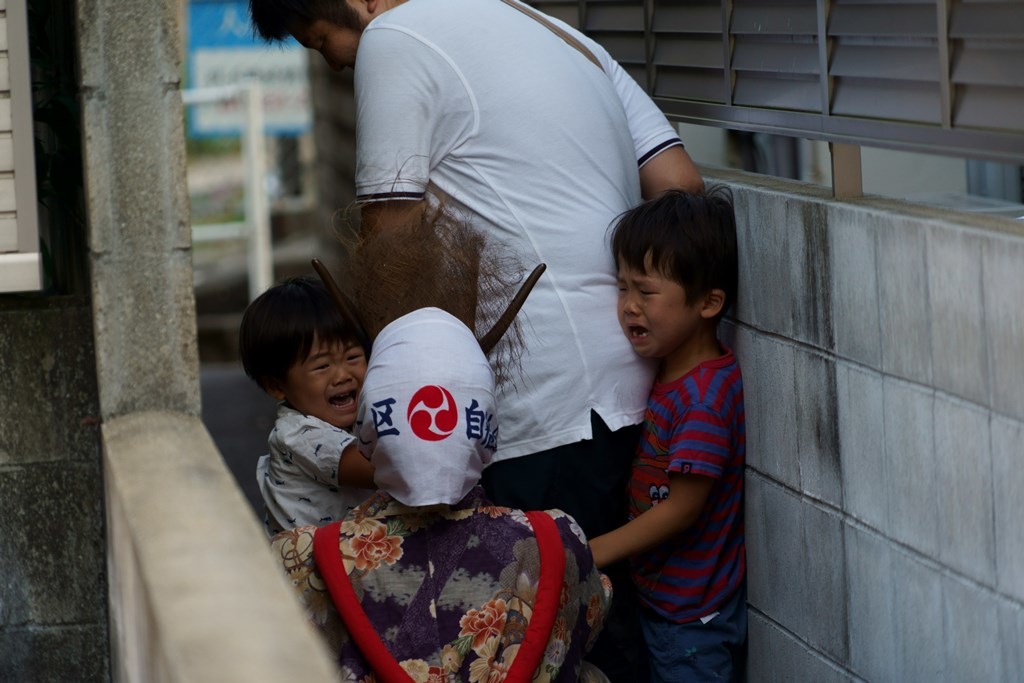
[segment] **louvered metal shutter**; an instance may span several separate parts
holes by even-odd
[[[768,0],[649,0],[642,2],[583,0],[576,4],[537,2],[536,6],[581,27],[616,56],[673,120],[836,141],[1021,162],[1024,158],[1024,0],[789,0],[785,3]]]
[[[41,259],[36,201],[35,159],[26,0],[8,0],[0,13],[0,292],[39,290],[42,285]]]

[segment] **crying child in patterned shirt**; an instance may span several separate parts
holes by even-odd
[[[366,353],[353,330],[341,316],[322,283],[314,277],[298,277],[276,284],[254,300],[246,309],[240,327],[240,353],[245,373],[278,402],[276,421],[268,439],[269,453],[258,459],[257,476],[266,511],[263,523],[268,536],[303,525],[322,525],[344,517],[347,512],[374,493],[373,466],[358,452],[354,436],[349,431],[356,419],[359,393],[367,366]]]
[[[638,355],[659,360],[659,369],[648,402],[642,439],[634,457],[628,493],[629,523],[590,541],[593,558],[598,568],[628,558],[640,605],[640,622],[649,656],[650,683],[677,683],[743,680],[747,630],[746,573],[743,506],[745,450],[745,416],[741,370],[733,352],[718,339],[718,323],[736,297],[738,276],[736,221],[729,191],[720,185],[697,194],[670,190],[622,215],[610,241],[618,266],[618,314],[620,325]]]

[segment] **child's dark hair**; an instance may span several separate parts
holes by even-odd
[[[338,26],[348,28],[356,28],[358,17],[345,0],[249,0],[249,13],[256,33],[265,41],[271,42],[285,40],[297,25],[308,25],[318,20],[326,20]]]
[[[239,350],[244,370],[262,389],[267,390],[269,381],[283,382],[292,366],[303,361],[309,354],[315,336],[324,343],[358,344],[356,333],[342,316],[319,279],[310,275],[288,279],[270,288],[255,299],[244,312],[239,331]]]
[[[685,290],[687,304],[692,304],[700,297],[714,289],[721,289],[725,294],[725,302],[719,317],[736,301],[738,274],[736,225],[731,193],[725,186],[710,186],[702,194],[672,190],[642,204],[622,215],[613,229],[611,240],[612,252],[617,261],[641,272],[652,270],[680,284]]]

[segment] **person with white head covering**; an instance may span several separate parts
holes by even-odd
[[[450,682],[605,681],[602,673],[583,659],[600,630],[611,598],[611,584],[596,570],[582,530],[562,511],[526,512],[492,505],[479,484],[481,473],[496,449],[499,434],[494,375],[478,340],[463,321],[438,307],[417,308],[384,325],[375,337],[360,399],[356,429],[361,451],[374,467],[378,492],[340,521],[322,528],[304,527],[278,534],[272,545],[315,626],[324,634],[341,668],[342,680],[365,683],[391,681]]]
[[[374,465],[377,486],[405,505],[416,506],[459,503],[479,481],[484,466],[489,463],[497,444],[493,375],[478,342],[465,325],[449,313],[436,308],[422,308],[387,325],[374,342],[375,352],[368,368],[369,382],[364,384],[356,425],[362,454]]]

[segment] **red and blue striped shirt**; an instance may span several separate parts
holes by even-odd
[[[713,612],[737,591],[745,573],[743,502],[745,447],[744,405],[741,372],[733,354],[728,348],[721,357],[703,362],[679,379],[666,383],[656,383],[649,398],[643,434],[633,465],[629,496],[630,520],[656,505],[669,493],[669,473],[699,474],[715,480],[700,515],[690,527],[660,545],[632,558],[632,574],[642,603],[663,619],[680,623],[696,620]]]

